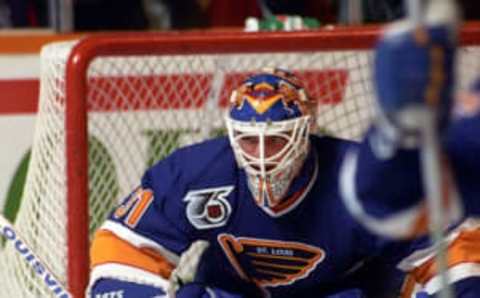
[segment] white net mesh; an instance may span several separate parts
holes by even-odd
[[[221,54],[174,56],[103,57],[95,59],[88,69],[88,131],[90,235],[104,219],[113,206],[136,186],[144,169],[180,146],[223,134],[222,114],[231,88],[244,79],[246,74],[268,66],[282,67],[294,71],[303,78],[310,93],[319,100],[318,125],[323,132],[344,138],[355,139],[363,133],[373,115],[374,103],[370,72],[371,54],[369,50],[325,51],[313,52],[250,54]],[[67,232],[65,126],[65,64],[73,43],[55,43],[42,50],[40,104],[30,165],[25,192],[15,223],[16,228],[38,255],[64,284],[69,284],[67,273],[67,250],[76,248],[67,246]],[[16,252],[13,243],[7,243],[1,254],[0,280],[4,283],[0,297],[55,297],[41,279],[27,266],[23,256]],[[465,86],[479,69],[479,48],[470,47],[461,51],[460,68],[460,87]]]

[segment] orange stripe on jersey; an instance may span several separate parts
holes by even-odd
[[[109,263],[115,263],[134,267],[168,278],[174,268],[174,265],[167,261],[165,257],[164,257],[152,249],[146,248],[139,248],[118,237],[112,232],[104,230],[99,230],[96,234],[91,249],[91,266],[92,268],[98,265]]]
[[[450,268],[461,263],[480,263],[480,228],[475,230],[465,231],[461,232],[457,238],[448,246],[448,256],[447,261],[449,269]],[[427,282],[437,274],[436,264],[434,258],[433,258],[411,272],[414,278],[418,283],[423,284]]]
[[[295,193],[291,196],[283,201],[279,204],[272,207],[271,209],[276,213],[278,213],[286,209],[290,208],[293,204],[297,202],[297,201],[305,192],[308,188],[307,186],[307,188],[303,188]],[[271,191],[270,188],[269,191]]]
[[[411,298],[413,293],[414,292],[416,283],[415,280],[412,275],[408,275],[405,279],[404,283],[403,283],[400,295],[400,298]]]
[[[237,252],[241,252],[243,251],[243,247],[241,243],[237,241],[235,241],[233,237],[230,235],[226,234],[222,234],[218,236],[218,238],[219,242],[222,247],[222,248],[230,262],[237,272],[241,278],[248,281],[249,279],[248,275],[246,274],[241,265],[237,260],[237,258],[234,252],[235,251]],[[233,251],[229,248],[228,242],[232,245],[234,251]]]

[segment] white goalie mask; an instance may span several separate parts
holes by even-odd
[[[231,107],[226,117],[226,122],[230,140],[237,162],[241,168],[244,168],[248,178],[248,186],[259,205],[263,208],[271,208],[280,203],[287,193],[292,182],[302,167],[309,151],[309,136],[314,117],[312,110],[312,103],[301,86],[299,80],[291,73],[276,69],[249,77],[237,90],[233,91],[231,98]]]
[[[299,158],[306,155],[309,144],[308,140],[309,130],[310,116],[303,116],[296,119],[272,122],[247,122],[237,121],[230,118],[227,121],[230,140],[236,156],[237,160],[248,174],[263,178],[275,176],[281,172],[287,170],[292,167]]]

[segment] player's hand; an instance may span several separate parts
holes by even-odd
[[[179,263],[176,268],[172,273],[170,279],[170,287],[168,293],[170,297],[181,298],[242,298],[242,296],[235,294],[216,288],[205,286],[195,282],[196,275],[200,265],[203,256],[210,244],[206,241],[200,240],[194,242],[181,256]]]
[[[206,266],[209,256],[206,252],[209,246],[208,242],[203,240],[199,240],[192,243],[188,249],[181,255],[179,263],[169,278],[170,284],[167,292],[168,298],[231,298],[254,297],[264,297],[262,290],[258,289],[257,287],[245,289],[245,292],[250,294],[247,295],[229,292],[216,286],[205,285],[202,280],[201,265]],[[249,287],[254,285],[248,285]]]
[[[435,112],[435,116],[439,129],[443,129],[449,118],[452,98],[454,75],[454,62],[456,42],[455,26],[450,19],[440,20],[434,17],[426,18],[419,26],[410,21],[396,22],[388,28],[381,37],[375,49],[374,76],[379,110],[378,125],[385,124],[396,130],[400,136],[411,135],[419,132],[423,118],[422,110],[429,109]]]

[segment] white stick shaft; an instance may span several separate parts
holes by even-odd
[[[39,257],[33,252],[31,248],[19,235],[12,224],[0,213],[0,235],[4,237],[8,243],[10,243],[15,250],[20,256],[33,270],[36,275],[44,284],[56,297],[65,298],[70,298],[72,296],[51,271]]]
[[[422,145],[421,156],[423,181],[426,192],[427,202],[429,213],[429,227],[431,240],[435,248],[435,259],[442,286],[439,294],[439,298],[453,298],[453,292],[450,285],[447,273],[448,268],[447,261],[447,247],[443,231],[446,226],[443,215],[445,214],[443,205],[442,180],[441,151],[436,129],[435,112],[432,110],[426,110],[425,113],[423,132],[424,142]]]
[[[438,133],[436,126],[436,111],[431,107],[426,107],[423,130],[423,142],[421,150],[421,157],[423,181],[427,199],[427,204],[429,212],[429,226],[431,242],[435,249],[435,260],[442,287],[438,295],[439,298],[453,298],[453,291],[451,287],[447,273],[448,268],[447,259],[447,246],[445,240],[444,229],[447,227],[443,217],[446,213],[443,205],[442,180],[442,173],[441,150]],[[416,26],[420,26],[424,23],[427,10],[432,10],[436,6],[446,3],[439,0],[430,0],[427,6],[424,0],[407,0],[409,18]],[[442,0],[444,1],[451,2],[451,0]]]
[[[424,2],[421,0],[405,0],[407,1],[406,6],[408,14],[409,19],[417,26],[420,26],[423,22],[423,14],[424,12],[422,4]]]

